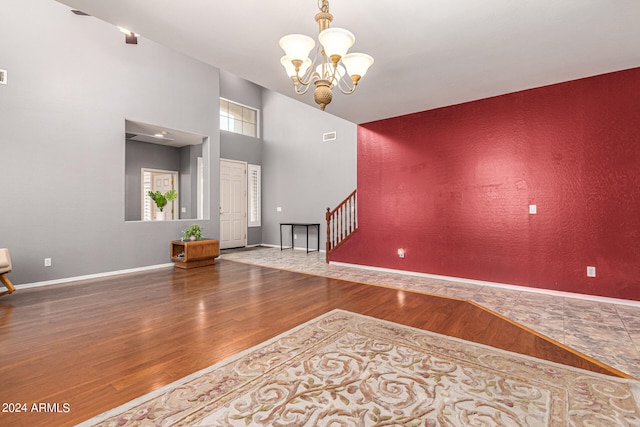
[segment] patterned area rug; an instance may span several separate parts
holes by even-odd
[[[334,310],[250,350],[81,424],[109,426],[364,426],[640,426],[640,382],[615,378],[520,355],[340,310]]]

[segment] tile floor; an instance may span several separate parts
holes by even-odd
[[[260,247],[246,250],[221,250],[221,258],[236,261],[330,277],[424,292],[432,294],[469,299],[606,364],[640,379],[640,306],[591,301],[583,299],[560,296],[443,280],[336,265],[326,264],[324,253],[286,250],[282,251],[278,248]]]

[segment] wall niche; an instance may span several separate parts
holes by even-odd
[[[171,184],[178,194],[178,198],[163,209],[168,212],[167,219],[182,220],[205,219],[204,208],[209,202],[209,198],[204,189],[205,169],[209,163],[207,156],[208,151],[205,147],[209,142],[208,136],[169,128],[164,126],[149,124],[131,120],[125,120],[125,221],[156,221],[153,209],[155,203],[146,195],[148,189],[155,190],[155,183],[149,181],[149,170],[174,174],[176,183]],[[174,210],[172,215],[168,210]],[[166,185],[162,191],[167,190]]]

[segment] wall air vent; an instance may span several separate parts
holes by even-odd
[[[0,84],[7,84],[7,71],[5,70],[0,69]]]
[[[331,141],[336,140],[337,136],[335,130],[334,132],[330,132],[326,133],[323,134],[323,142]]]

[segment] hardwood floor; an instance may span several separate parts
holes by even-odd
[[[468,302],[219,260],[216,265],[189,270],[164,269],[67,284],[21,290],[0,299],[0,396],[1,410],[15,409],[15,404],[26,404],[26,413],[0,412],[0,426],[60,426],[73,425],[249,348],[333,309],[338,308],[481,343],[611,375],[625,375],[570,351]],[[34,404],[49,404],[47,412],[32,412]]]

